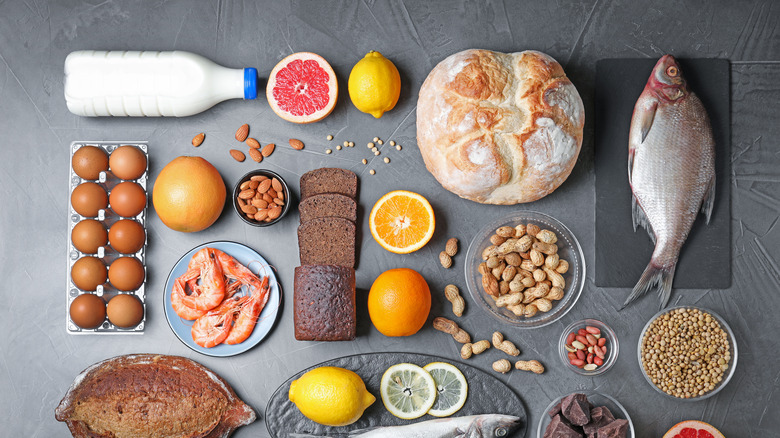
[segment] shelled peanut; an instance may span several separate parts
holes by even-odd
[[[547,312],[551,310],[554,302],[563,298],[566,285],[563,275],[569,270],[569,263],[559,257],[557,244],[558,239],[555,233],[531,223],[499,227],[489,239],[491,244],[482,253],[483,262],[478,266],[483,288],[488,295],[493,299],[498,307],[504,307],[518,316],[531,317],[540,312]]]
[[[593,326],[587,326],[568,334],[564,345],[569,361],[572,365],[587,371],[594,371],[604,364],[608,350],[606,337],[602,337],[601,330]]]

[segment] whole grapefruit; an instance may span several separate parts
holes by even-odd
[[[387,336],[395,337],[413,335],[422,328],[428,317],[431,305],[431,295],[429,287],[423,276],[414,270],[406,268],[399,268],[386,271],[379,275],[371,286],[368,297],[368,307],[370,319],[379,332]]]
[[[220,215],[224,206],[226,197],[226,187],[222,178],[216,168],[209,162],[201,157],[185,156],[180,156],[168,163],[160,172],[154,184],[152,200],[154,208],[164,224],[174,230],[184,232],[195,232],[203,230],[212,225]]]

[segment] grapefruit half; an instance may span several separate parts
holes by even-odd
[[[687,420],[679,423],[672,427],[662,438],[725,438],[723,434],[713,426],[707,423],[695,420]]]
[[[334,108],[337,100],[338,92],[338,85],[335,73],[329,63],[319,55],[309,52],[299,52],[288,56],[278,63],[270,73],[266,89],[267,99],[273,111],[282,118],[288,121],[301,124],[316,122],[328,116]]]

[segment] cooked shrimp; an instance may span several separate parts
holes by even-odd
[[[249,269],[237,261],[236,259],[222,251],[216,249],[212,250],[215,252],[225,276],[230,279],[238,281],[251,287],[252,289],[259,290],[263,287],[260,278]]]
[[[207,313],[196,320],[192,327],[191,332],[194,342],[198,345],[205,348],[211,348],[223,342],[228,336],[231,330],[232,326],[238,306],[242,304],[246,297],[236,299],[232,299],[226,300],[216,308],[207,312]]]
[[[200,284],[197,288],[198,294],[186,295],[180,297],[181,303],[190,308],[200,310],[210,310],[215,308],[225,299],[226,287],[225,280],[221,264],[217,262],[217,257],[212,248],[206,248],[207,257],[198,259],[194,264],[195,255],[189,264],[193,266],[182,276],[177,279],[175,283],[179,283],[184,286],[183,282],[187,282],[199,276],[201,280]],[[195,254],[200,255],[202,250]]]
[[[196,309],[185,304],[184,299],[187,297],[185,285],[190,287],[194,294],[197,294],[197,278],[200,274],[200,269],[191,269],[181,276],[177,278],[174,282],[171,293],[171,306],[178,316],[186,320],[194,320],[204,315],[208,311]]]
[[[254,290],[251,296],[243,303],[236,319],[235,324],[224,342],[228,344],[237,344],[246,340],[252,333],[269,296],[268,277],[264,276],[259,290]]]

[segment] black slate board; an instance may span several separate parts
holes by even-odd
[[[634,106],[645,85],[657,59],[605,59],[597,62],[596,77],[595,108],[596,231],[595,236],[596,261],[595,284],[600,287],[633,288],[651,257],[653,245],[646,231],[641,227],[633,231],[631,213],[631,193],[627,173],[629,128]],[[678,59],[683,74],[692,90],[702,101],[710,116],[716,145],[716,195],[714,209],[710,224],[706,225],[703,215],[699,215],[682,250],[672,287],[688,289],[725,289],[731,286],[730,173],[730,63],[723,59]]]
[[[402,420],[389,413],[383,405],[379,389],[382,376],[389,367],[398,363],[411,363],[422,366],[432,362],[445,362],[455,365],[464,375],[469,386],[469,395],[463,407],[454,416],[489,414],[500,414],[513,415],[521,418],[521,426],[512,437],[519,438],[524,437],[528,428],[526,411],[522,401],[512,389],[495,377],[469,365],[439,357],[421,354],[407,353],[367,353],[329,360],[296,373],[278,388],[271,397],[265,410],[265,418],[268,431],[273,438],[282,438],[284,433],[310,434],[316,436],[347,433],[354,430],[378,426],[395,426],[436,419],[437,417],[426,415],[415,420]],[[290,383],[308,371],[321,366],[330,366],[341,367],[355,372],[363,379],[369,392],[373,394],[377,400],[364,413],[358,421],[348,426],[340,427],[329,427],[318,424],[304,417],[288,398]]]

